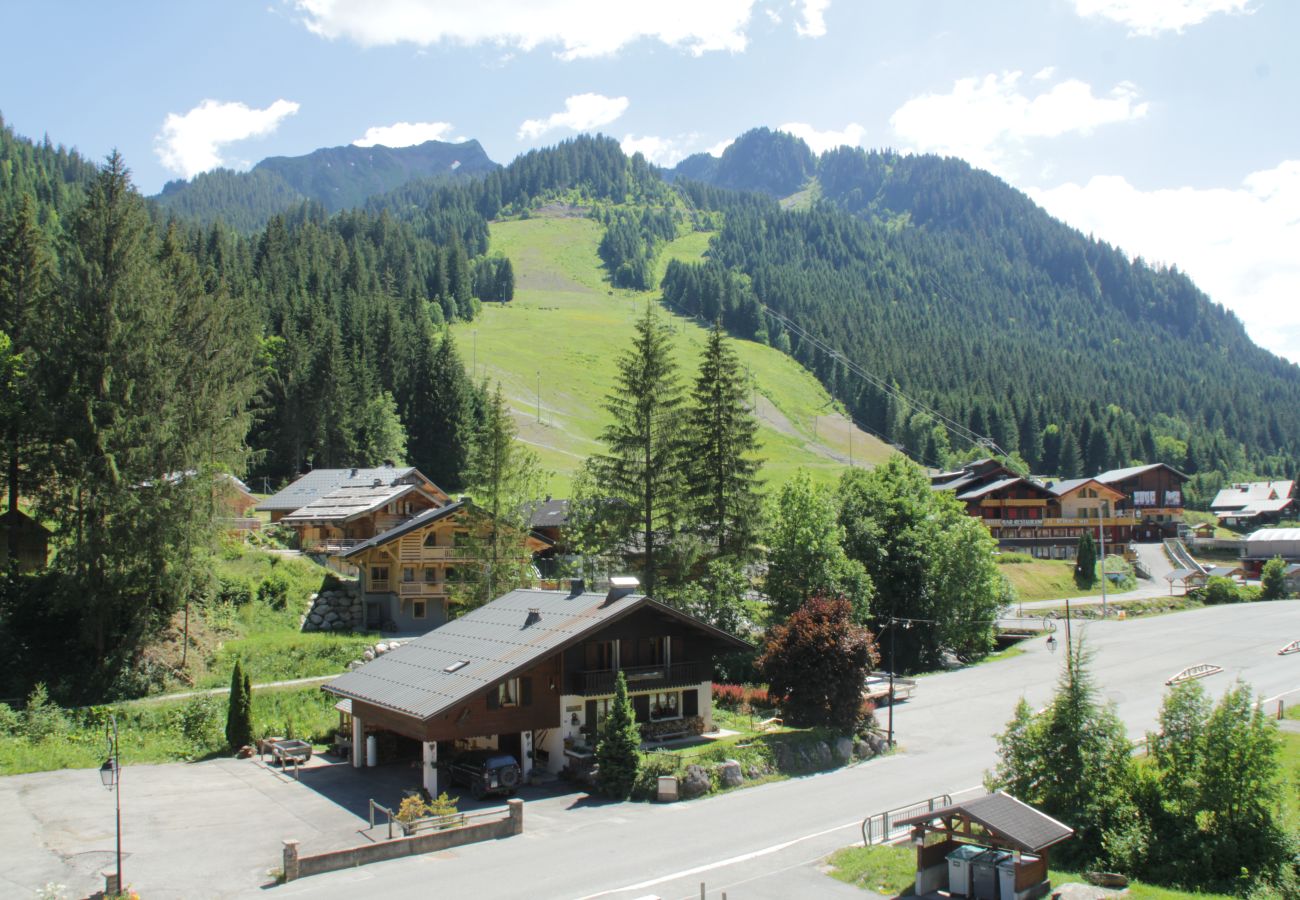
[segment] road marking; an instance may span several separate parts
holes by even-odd
[[[628,891],[643,890],[657,885],[743,862],[781,851],[802,842],[820,837],[842,830],[861,826],[861,820],[855,820],[847,823],[744,854],[641,882],[584,896],[578,900],[590,900]]]
[[[761,849],[649,880],[584,896],[578,900],[591,900],[620,893],[645,889],[676,880],[693,876],[705,872],[749,861],[753,859],[779,852],[802,842],[821,837],[848,828],[862,828],[862,819],[853,821]],[[954,796],[984,790],[982,784],[950,792]]]

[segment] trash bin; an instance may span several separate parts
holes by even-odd
[[[961,845],[947,855],[949,874],[949,893],[969,898],[972,892],[971,875],[971,861],[985,852],[985,848],[969,845]]]
[[[1011,856],[1004,851],[988,850],[973,858],[970,863],[972,890],[970,896],[977,900],[999,900],[998,864]]]
[[[1015,857],[1009,857],[998,863],[997,868],[1001,900],[1016,900],[1016,879],[1017,867]]]

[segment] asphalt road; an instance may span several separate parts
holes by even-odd
[[[1039,642],[1014,659],[921,679],[916,698],[895,709],[895,726],[902,753],[844,770],[762,786],[696,802],[668,805],[579,803],[574,809],[527,811],[523,836],[304,880],[270,890],[271,896],[354,897],[521,897],[697,898],[704,882],[709,897],[780,898],[803,896],[863,896],[819,874],[816,862],[836,848],[856,842],[863,816],[943,793],[977,792],[984,772],[994,761],[994,734],[1004,726],[1021,694],[1037,708],[1049,699],[1062,661]],[[1277,648],[1300,635],[1300,600],[1214,608],[1124,622],[1094,622],[1074,630],[1094,652],[1093,671],[1106,697],[1114,701],[1133,738],[1152,726],[1169,676],[1188,666],[1211,661],[1226,671],[1203,682],[1216,696],[1241,677],[1266,697],[1300,689],[1300,655],[1277,656]]]
[[[379,796],[382,772],[353,773],[341,766],[305,775],[301,784],[244,759],[128,768],[124,774],[123,818],[126,879],[146,896],[163,898],[252,897],[344,897],[559,898],[698,898],[702,882],[710,898],[864,897],[862,893],[823,876],[817,865],[831,850],[857,842],[864,816],[946,793],[978,792],[984,771],[994,763],[994,739],[1022,694],[1037,708],[1048,702],[1063,654],[1050,655],[1044,640],[1034,639],[1020,657],[920,679],[916,697],[895,708],[895,728],[902,753],[856,766],[680,804],[609,803],[580,794],[542,795],[527,802],[522,836],[308,878],[269,888],[267,872],[278,865],[281,839],[298,838],[305,852],[363,842],[365,797]],[[1217,695],[1240,677],[1266,697],[1294,691],[1300,703],[1300,654],[1280,658],[1276,649],[1300,636],[1300,600],[1210,608],[1131,621],[1077,622],[1073,633],[1094,651],[1093,673],[1135,738],[1153,725],[1167,677],[1183,668],[1208,661],[1226,669],[1202,683]],[[81,897],[101,884],[98,871],[112,866],[113,800],[92,769],[0,777],[0,886],[11,896],[25,896],[47,882],[64,883]]]

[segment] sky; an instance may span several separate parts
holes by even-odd
[[[719,153],[738,134],[763,124],[799,135],[817,152],[840,144],[957,156],[1000,176],[1061,219],[1150,263],[1175,266],[1240,317],[1258,344],[1300,363],[1300,53],[1300,2],[1277,0],[650,0],[142,0],[119,4],[0,0],[7,39],[0,60],[0,115],[21,135],[72,146],[95,160],[120,149],[143,193],[218,166],[244,170],[263,158],[346,144],[401,146],[429,140],[477,139],[498,163],[581,132],[600,132],[666,166],[693,152]]]

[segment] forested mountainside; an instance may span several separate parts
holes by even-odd
[[[315,201],[331,213],[363,206],[370,197],[393,190],[413,180],[426,178],[445,183],[485,174],[499,167],[488,158],[476,139],[456,143],[433,141],[403,148],[344,146],[320,149],[300,157],[273,157],[263,160],[246,173],[220,169],[198,175],[193,180],[169,182],[155,200],[165,210],[187,220],[208,224],[220,217],[227,224],[244,232],[262,228],[275,213],[282,213],[306,201]]]
[[[712,173],[696,163],[687,168],[699,178],[752,185],[774,199],[789,190],[801,170],[816,180],[822,199],[811,211],[783,211],[776,200],[726,191],[678,178],[682,190],[697,207],[722,211],[725,224],[711,246],[712,266],[747,276],[744,289],[826,345],[828,354],[769,322],[771,340],[785,342],[871,430],[905,445],[921,461],[942,465],[948,441],[931,416],[909,408],[835,361],[835,351],[938,412],[1024,457],[1036,470],[1070,476],[1140,461],[1165,461],[1191,473],[1220,472],[1294,473],[1300,456],[1300,369],[1253,344],[1234,315],[1212,301],[1176,269],[1154,268],[1060,223],[1004,182],[959,160],[839,148],[804,168],[789,136],[759,130],[736,140]],[[703,301],[719,275],[674,266],[664,291],[686,305]],[[785,160],[785,175],[770,177],[770,160]]]

